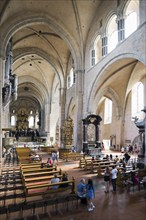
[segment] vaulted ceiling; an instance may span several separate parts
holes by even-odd
[[[69,69],[76,59],[82,60],[79,62],[84,62],[83,53],[85,50],[85,46],[91,24],[97,12],[97,8],[99,7],[101,0],[33,0],[20,1],[16,0],[0,0],[0,17],[1,15],[0,23],[6,32],[11,32],[11,35],[13,43],[13,56],[14,60],[13,67],[13,71],[18,77],[18,98],[28,96],[38,99],[40,103],[46,101],[47,97],[51,97],[54,89],[58,83],[60,87],[64,87],[64,81]]]

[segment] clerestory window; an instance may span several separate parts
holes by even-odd
[[[117,16],[115,15],[113,15],[109,21],[107,27],[108,44],[108,53],[112,51],[116,46],[118,43],[118,37],[117,22]]]
[[[133,0],[135,1],[130,1],[130,2],[127,7],[125,13],[125,38],[126,38],[134,32],[137,28],[139,24],[139,0]]]
[[[138,82],[133,86],[132,91],[132,106],[131,104],[132,108],[132,118],[135,117],[140,118],[138,119],[143,119],[144,114],[141,110],[145,109],[144,108],[144,87],[142,83],[140,82]]]

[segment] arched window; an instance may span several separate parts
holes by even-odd
[[[126,38],[136,30],[139,24],[139,0],[133,0],[135,1],[130,1],[130,2],[127,7],[126,9],[125,16],[125,38]]]
[[[70,72],[67,78],[67,87],[69,90],[70,86],[71,88],[72,86],[75,82],[75,77],[73,68],[71,68]]]
[[[117,23],[117,16],[115,15],[113,15],[109,21],[107,26],[107,30],[108,44],[108,52],[111,52],[116,46],[118,42],[118,38]]]
[[[39,121],[39,112],[37,110],[35,117],[35,128],[39,128],[39,123],[38,125]]]
[[[110,99],[106,98],[105,100],[104,107],[104,124],[110,124],[112,121],[112,101]]]
[[[30,115],[34,114],[33,113],[32,109],[30,112]]]
[[[12,115],[11,118],[11,126],[15,126],[16,124],[16,116]]]
[[[91,52],[91,66],[94,66],[102,57],[102,40],[100,35],[98,35],[94,43],[94,48]]]
[[[138,117],[139,119],[143,119],[144,115],[144,113],[140,110],[144,109],[144,87],[142,83],[140,82],[138,82],[133,86],[132,91],[132,112],[131,110],[132,114],[132,117]]]
[[[29,124],[29,128],[33,128],[34,126],[34,116],[29,116],[28,120]]]

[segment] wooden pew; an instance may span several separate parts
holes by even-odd
[[[31,168],[32,166],[32,168],[37,167],[41,167],[41,162],[38,162],[34,163],[28,163],[30,164],[26,163],[20,163],[20,166],[27,169],[27,168]]]
[[[107,162],[103,163],[100,163],[98,167],[97,168],[96,173],[97,171],[97,175],[98,177],[102,177],[104,175],[105,169],[106,167],[113,168],[111,167],[116,166],[115,162],[113,161],[108,161],[111,163],[105,163]]]
[[[28,184],[31,185],[35,185],[43,183],[48,183],[54,176],[54,174],[58,174],[57,175],[60,179],[62,176],[62,170],[60,169],[59,171],[55,170],[49,171],[40,171],[33,173],[23,173],[22,171],[22,179],[24,187]]]
[[[22,174],[23,173],[32,173],[40,171],[38,172],[51,171],[55,170],[54,171],[58,169],[55,167],[50,167],[46,168],[48,167],[40,168],[42,167],[27,168],[28,169],[21,167]]]
[[[49,175],[51,176],[43,176],[38,178],[36,177],[28,178],[24,178],[24,186],[38,185],[42,184],[46,184],[50,183],[51,179],[54,178],[54,175]],[[62,178],[62,174],[58,174],[57,177],[61,179]]]
[[[62,174],[62,170],[60,169],[59,171],[55,170],[49,171],[44,171],[46,170],[42,171],[44,170],[39,171],[39,169],[37,173],[37,170],[35,173],[29,172],[31,173],[25,173],[24,171],[24,174],[22,170],[22,173],[23,177],[27,178],[28,176],[28,178],[33,177],[47,176],[52,175],[56,173]]]
[[[100,163],[103,163],[104,165],[104,162],[110,163],[109,162],[107,159],[103,159],[103,160],[98,159],[92,160],[93,159],[86,161],[85,160],[85,165],[84,169],[86,170],[90,170],[92,174],[93,172],[94,174],[94,168],[96,170]]]
[[[62,159],[66,161],[73,160],[78,160],[82,158],[83,158],[83,154],[78,153],[74,152],[70,152],[68,153],[62,153]]]
[[[106,166],[113,167],[111,166],[115,165],[115,162],[113,161],[101,160],[97,161],[99,160],[95,161],[94,160],[91,164],[90,169],[91,173],[93,173],[97,172],[97,169],[98,171],[100,166],[101,170],[103,170],[104,171]]]
[[[40,195],[49,194],[57,193],[65,191],[68,189],[71,189],[71,193],[74,194],[75,194],[75,180],[73,177],[72,180],[60,182],[58,183],[48,184],[50,183],[46,184],[41,184],[37,185],[25,186],[25,189],[24,189],[26,197],[32,196],[36,196]],[[59,188],[56,189],[50,188],[54,186],[59,186]],[[68,187],[61,187],[61,186],[65,184],[68,184]]]

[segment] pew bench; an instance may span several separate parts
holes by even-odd
[[[49,183],[54,176],[55,175],[52,175],[48,176],[43,176],[38,178],[36,177],[32,178],[34,177],[30,178],[24,178],[24,185],[26,186],[37,185],[47,183],[45,184]],[[62,178],[62,174],[60,174],[56,176],[59,178]]]
[[[30,173],[39,172],[50,171],[48,172],[52,171],[56,171],[57,170],[56,167],[55,167],[41,168],[41,167],[26,169],[25,169],[21,167],[21,172],[24,173]]]
[[[84,169],[86,170],[90,170],[92,174],[94,171],[94,167],[100,166],[98,165],[103,163],[104,165],[107,161],[108,164],[110,162],[106,160],[108,159],[99,160],[101,159],[94,159],[96,160],[91,160],[85,161],[85,165]]]
[[[25,168],[30,167],[34,167],[41,166],[41,163],[43,163],[39,161],[35,163],[28,163],[30,164],[26,163],[21,163],[20,161],[19,165],[22,167],[27,167]]]
[[[45,170],[43,171],[42,169],[41,171],[37,170],[35,173],[29,172],[30,173],[26,172],[26,173],[22,171],[22,176],[26,178],[27,177],[36,177],[34,176],[38,177],[43,176],[47,176],[55,174],[58,174],[56,173],[61,174],[62,172],[61,168],[59,171],[55,170],[49,171],[48,169],[47,171]]]
[[[65,181],[57,183],[53,183],[51,184],[49,183],[45,184],[33,185],[29,186],[25,186],[24,190],[26,197],[32,196],[45,195],[49,195],[49,194],[51,195],[55,193],[58,194],[59,192],[63,192],[67,190],[68,189],[69,189],[72,191],[69,193],[74,194],[75,194],[75,180],[73,177],[73,179],[69,181]],[[56,189],[53,189],[53,186],[60,186]],[[68,186],[67,187],[63,187],[64,184],[68,184]]]
[[[81,160],[79,159],[83,158],[83,154],[78,153],[74,153],[70,152],[72,153],[63,153],[61,157],[61,159],[65,160],[66,162],[70,160]]]

